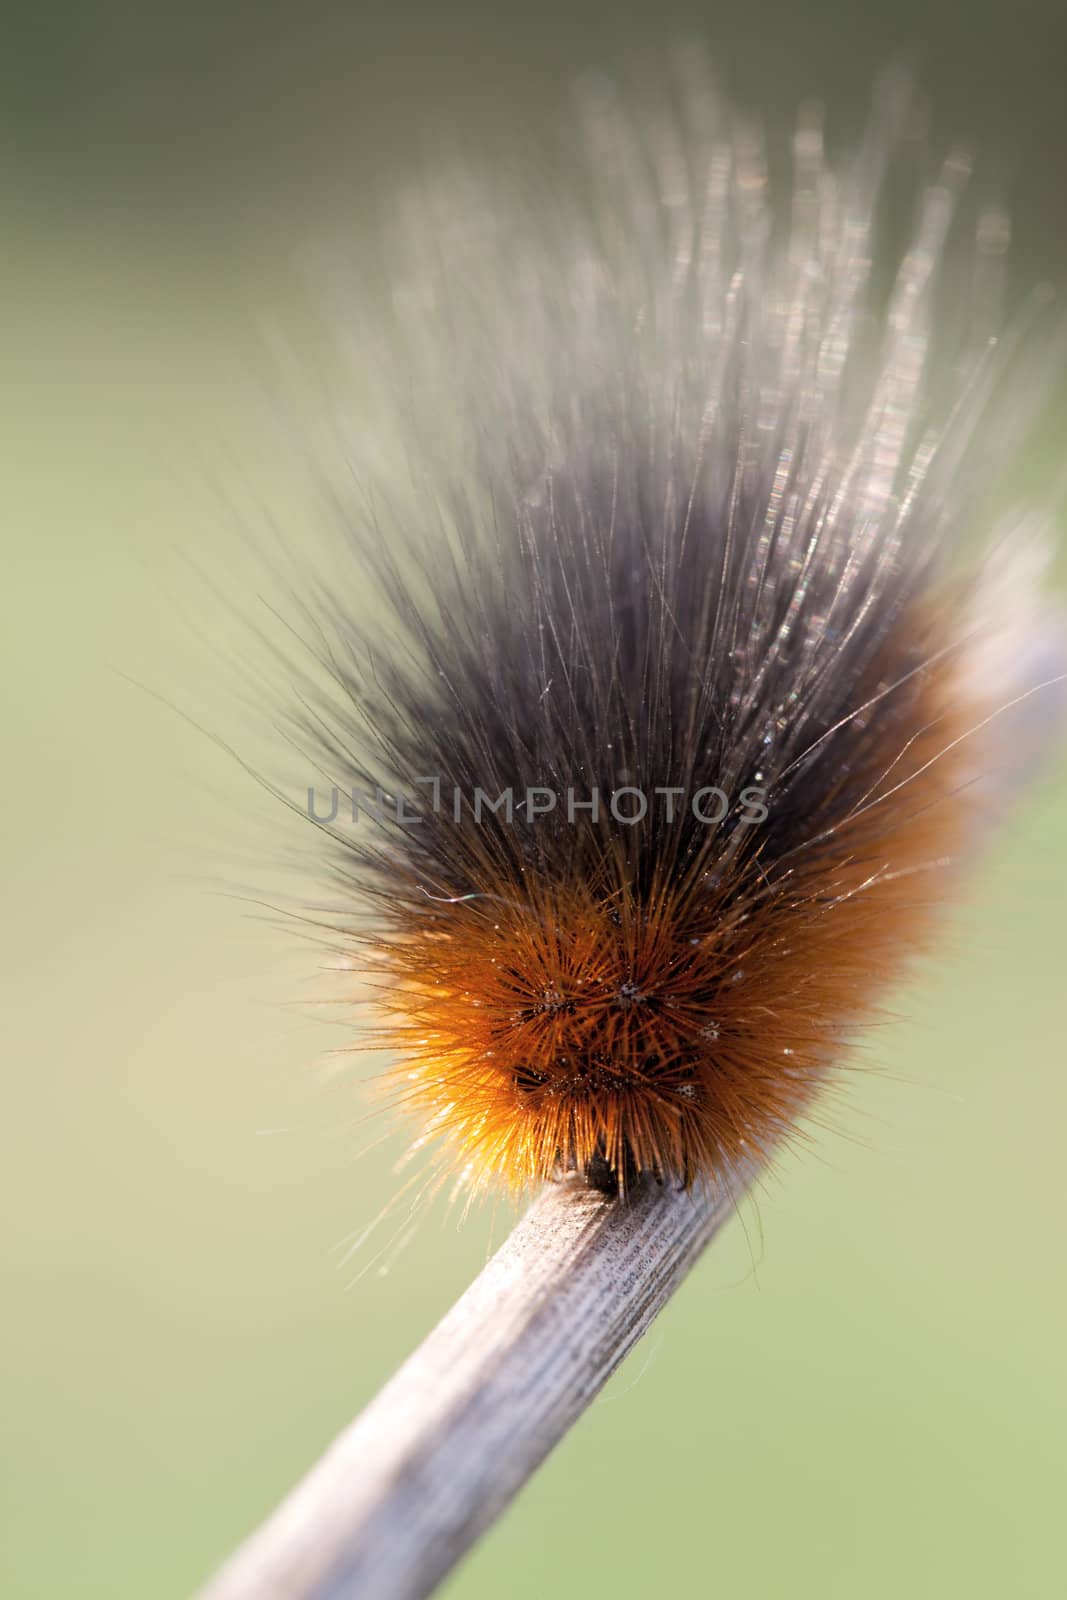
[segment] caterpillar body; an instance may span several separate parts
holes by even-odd
[[[302,738],[347,787],[392,798],[367,831],[325,822],[335,883],[352,899],[382,1016],[374,1038],[396,1052],[390,1095],[468,1188],[530,1185],[569,1170],[614,1193],[646,1172],[680,1184],[733,1181],[798,1134],[848,1046],[934,930],[951,881],[982,835],[993,773],[1026,755],[1025,721],[1011,712],[1041,683],[1049,617],[1039,592],[1045,533],[1031,517],[996,528],[986,555],[969,566],[961,553],[1014,413],[1012,394],[991,423],[1000,378],[986,311],[1004,237],[999,212],[981,214],[966,295],[943,262],[968,162],[955,150],[917,198],[915,225],[886,292],[874,281],[883,175],[907,121],[904,90],[890,82],[851,163],[827,163],[816,113],[801,114],[788,207],[772,199],[759,140],[694,72],[664,106],[635,112],[605,83],[586,92],[575,125],[575,171],[535,205],[454,176],[416,207],[410,270],[395,285],[394,367],[433,431],[412,424],[415,492],[348,518],[344,576],[314,603],[329,693],[293,712]],[[373,583],[376,604],[352,604]]]

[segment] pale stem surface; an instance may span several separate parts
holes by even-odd
[[[573,1179],[547,1188],[472,1285],[363,1412],[203,1591],[200,1600],[412,1600],[430,1593],[502,1511],[586,1408],[657,1315],[737,1202],[731,1193],[681,1192],[645,1181],[623,1202],[604,1198]]]

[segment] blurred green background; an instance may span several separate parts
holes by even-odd
[[[272,461],[257,484],[262,315],[286,319],[300,246],[339,220],[357,232],[448,122],[475,147],[504,148],[553,118],[575,73],[663,43],[674,27],[703,33],[741,103],[784,125],[802,95],[822,94],[843,137],[859,125],[875,67],[904,50],[933,94],[936,126],[971,137],[1005,183],[1015,215],[1014,273],[1021,284],[1067,274],[1065,20],[1060,4],[774,5],[429,8],[57,6],[5,22],[0,102],[5,551],[0,648],[5,886],[0,1276],[0,1591],[6,1597],[183,1597],[276,1500],[458,1294],[510,1223],[504,1208],[457,1221],[435,1207],[384,1276],[342,1251],[393,1190],[398,1141],[369,1152],[358,1083],[321,1070],[322,1053],[348,1037],[313,1011],[315,954],[225,889],[272,878],[276,808],[230,758],[139,683],[242,743],[204,642],[222,627],[188,559],[224,589],[243,573],[250,503],[265,500],[291,536],[300,528],[300,496]],[[946,961],[895,1003],[902,1020],[875,1043],[840,1134],[775,1173],[609,1388],[446,1590],[452,1597],[694,1593],[772,1597],[1048,1597],[1064,1593],[1063,1502],[1067,1465],[1063,986],[1067,771],[1058,761],[946,936]],[[1042,452],[1054,466],[1062,412]]]

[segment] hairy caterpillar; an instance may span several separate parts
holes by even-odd
[[[985,293],[1005,241],[999,212],[979,216],[973,293],[943,263],[968,162],[955,150],[917,198],[914,228],[884,294],[874,281],[883,180],[906,122],[906,91],[888,82],[857,155],[841,168],[825,161],[817,115],[801,116],[788,206],[770,193],[760,141],[692,70],[663,102],[633,112],[607,84],[588,89],[575,125],[576,164],[549,197],[500,196],[459,174],[418,199],[387,357],[406,399],[415,490],[402,507],[387,493],[370,516],[348,510],[345,576],[314,599],[315,650],[330,690],[308,683],[291,720],[338,790],[314,819],[329,838],[333,882],[358,911],[343,926],[365,958],[382,1015],[374,1040],[396,1051],[390,1095],[466,1187],[525,1186],[573,1169],[612,1193],[646,1172],[677,1183],[724,1181],[767,1160],[809,1113],[842,1054],[933,931],[950,883],[981,837],[994,774],[1028,760],[1031,728],[1014,710],[1053,678],[1054,630],[1039,591],[1046,531],[1031,516],[1000,527],[981,561],[960,557],[1025,395],[1004,386]],[[358,830],[338,820],[341,789],[363,813]],[[352,606],[371,582],[374,606]]]

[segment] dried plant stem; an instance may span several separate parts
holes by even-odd
[[[548,1187],[457,1304],[260,1529],[241,1547],[204,1591],[200,1600],[414,1600],[431,1592],[500,1513],[568,1430],[651,1323],[735,1205],[733,1195],[678,1192],[646,1182],[622,1202],[606,1199],[574,1181]]]

